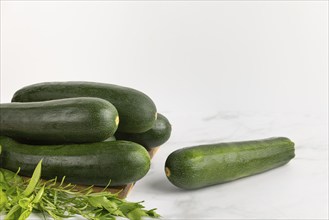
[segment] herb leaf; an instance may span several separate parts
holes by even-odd
[[[36,186],[40,179],[41,173],[42,159],[37,165],[35,169],[28,185],[22,194],[26,196],[30,195],[34,190]]]
[[[118,197],[118,193],[113,194],[104,190],[100,192],[93,192],[92,186],[82,190],[77,190],[75,185],[64,183],[64,177],[59,183],[56,178],[46,181],[40,180],[42,164],[42,159],[36,167],[30,180],[25,180],[12,171],[0,168],[0,212],[3,211],[6,213],[5,220],[25,220],[33,212],[40,212],[44,215],[47,214],[56,220],[60,220],[78,215],[91,220],[114,220],[117,216],[124,217],[134,220],[140,220],[143,216],[152,217],[160,217],[155,211],[155,209],[145,210],[140,201],[136,203],[127,201]],[[1,146],[0,151],[1,154]]]

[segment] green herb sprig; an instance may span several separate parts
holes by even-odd
[[[23,220],[28,218],[32,212],[40,212],[45,219],[47,215],[56,220],[72,217],[76,215],[80,215],[87,219],[94,220],[116,219],[117,216],[124,217],[133,220],[139,220],[143,217],[160,217],[155,211],[155,209],[145,210],[141,202],[129,202],[118,197],[119,192],[114,194],[106,191],[106,186],[102,192],[93,192],[93,186],[81,190],[77,190],[75,185],[69,184],[64,184],[64,177],[59,183],[56,178],[46,181],[40,181],[42,165],[42,159],[36,167],[31,178],[28,181],[18,176],[19,170],[15,173],[6,169],[0,168],[0,213],[6,213],[4,220]],[[1,153],[1,145],[0,147],[0,155]]]

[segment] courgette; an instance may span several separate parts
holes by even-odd
[[[120,121],[118,130],[123,132],[134,133],[139,133],[144,132],[150,129],[156,119],[157,112],[156,107],[152,100],[145,94],[137,90],[131,88],[110,84],[91,82],[68,81],[70,82],[47,82],[30,85],[23,88],[17,91],[12,98],[12,102],[26,102],[41,101],[74,97],[96,97],[104,99],[112,103],[117,109],[119,113]]]
[[[113,141],[93,143],[58,145],[29,145],[20,143],[8,137],[0,136],[0,144],[2,147],[2,152],[0,156],[0,167],[16,172],[20,167],[20,174],[24,176],[31,176],[35,167],[42,158],[42,178],[47,179],[54,179],[56,176],[61,179],[65,175],[65,180],[72,183],[88,185],[105,186],[111,181],[111,186],[118,186],[127,184],[138,180],[145,176],[150,167],[150,158],[148,153],[145,148],[138,144],[126,141]]]
[[[168,140],[171,134],[171,125],[167,118],[163,115],[159,113],[158,112],[157,117],[157,118],[153,125],[151,129],[145,132],[141,133],[131,133],[117,132],[115,133],[115,137],[119,140],[126,140],[135,142],[140,144],[146,148],[149,149],[160,146]]]
[[[259,140],[238,142],[212,144],[189,147],[177,150],[171,153],[168,157],[165,164],[165,172],[167,177],[171,183],[180,188],[187,189],[194,189],[230,181],[263,172],[283,165],[289,162],[295,156],[294,151],[294,143],[287,138],[283,137],[272,138]]]
[[[60,143],[73,143],[96,142],[104,140],[114,134],[117,129],[119,121],[117,109],[112,104],[105,100],[99,98],[85,97],[79,98],[71,98],[39,102],[19,103],[12,103],[0,104],[0,134],[29,142],[38,143],[49,143],[53,144]]]

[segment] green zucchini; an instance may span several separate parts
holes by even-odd
[[[91,82],[86,82],[70,81],[68,82],[49,82],[34,84],[23,88],[17,91],[12,98],[12,102],[26,102],[41,101],[74,97],[96,97],[104,99],[112,103],[117,109],[119,113],[120,121],[118,130],[123,132],[134,133],[139,133],[144,132],[150,129],[156,119],[156,107],[152,100],[148,96],[141,92],[134,89],[110,84]]]
[[[0,104],[0,135],[3,135],[29,142],[54,144],[59,143],[73,143],[96,142],[104,140],[114,134],[117,129],[119,122],[118,113],[115,107],[109,102],[99,98],[85,97],[79,98],[71,98],[39,102],[19,103],[12,103]]]
[[[213,144],[190,147],[177,150],[171,153],[168,157],[165,164],[165,169],[166,175],[170,182],[179,188],[188,189],[194,189],[230,181],[263,172],[283,165],[289,162],[295,156],[294,151],[294,143],[286,137],[278,137],[259,140],[239,142]]]
[[[146,175],[150,167],[150,158],[148,153],[145,148],[138,144],[126,141],[113,141],[93,143],[60,145],[29,145],[20,143],[10,138],[4,136],[0,136],[0,144],[2,147],[2,153],[0,156],[0,167],[16,172],[20,167],[20,174],[24,176],[31,176],[35,167],[40,160],[43,159],[42,166],[42,178],[47,179],[51,179],[56,177],[61,178],[65,175],[65,180],[71,183],[88,185],[105,186],[111,181],[111,186],[116,186],[123,185],[137,181]]]
[[[171,125],[166,117],[159,113],[157,114],[157,119],[151,129],[145,132],[141,133],[133,133],[135,134],[129,133],[117,132],[115,133],[115,137],[119,140],[126,140],[135,142],[140,144],[146,148],[149,149],[160,146],[168,140],[171,134]]]

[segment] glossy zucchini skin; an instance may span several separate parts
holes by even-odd
[[[104,140],[114,134],[117,129],[119,121],[117,109],[110,103],[102,99],[89,97],[82,97],[80,98],[72,98],[39,102],[19,103],[14,103],[0,104],[0,134],[19,139],[26,142],[55,144],[58,143],[73,143],[96,142]]]
[[[170,182],[179,188],[188,189],[195,189],[217,184],[223,183],[263,172],[283,165],[289,162],[295,156],[294,149],[294,143],[286,137],[276,137],[274,138],[264,139],[260,140],[214,144],[197,146],[180,149],[170,154],[167,159],[165,165],[165,169],[166,175]]]
[[[51,179],[56,177],[61,178],[64,176],[66,181],[71,183],[88,185],[105,186],[111,181],[111,186],[118,186],[137,181],[146,175],[150,167],[150,158],[148,153],[145,148],[138,144],[126,141],[115,141],[92,143],[60,145],[29,145],[20,143],[10,138],[4,136],[0,136],[0,144],[2,147],[2,153],[0,156],[0,167],[16,172],[20,166],[20,174],[26,176],[31,176],[35,167],[40,160],[43,159],[42,166],[42,178],[47,179]]]
[[[156,119],[156,107],[152,100],[145,94],[137,90],[131,88],[110,84],[91,82],[68,81],[70,82],[47,82],[30,85],[23,88],[17,91],[12,98],[12,102],[29,102],[50,100],[75,97],[96,97],[104,99],[112,103],[118,111],[120,119],[120,122],[118,130],[123,132],[134,133],[139,133],[144,132],[150,129]]]
[[[157,119],[151,129],[145,132],[141,133],[131,133],[117,132],[115,133],[115,137],[119,140],[126,140],[135,142],[140,144],[146,148],[146,149],[150,149],[156,147],[158,147],[166,142],[170,137],[172,128],[170,123],[168,119],[163,115],[159,113],[157,115]]]

